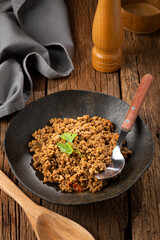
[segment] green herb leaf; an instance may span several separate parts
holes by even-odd
[[[74,138],[78,135],[75,133],[65,133],[61,135],[58,136],[60,137],[68,142],[71,142],[69,143],[73,142]]]
[[[70,144],[68,142],[66,143],[57,143],[57,145],[60,149],[61,151],[68,154],[72,154],[73,150],[74,151]]]
[[[76,151],[82,158],[83,156],[77,147],[72,143],[74,139],[78,134],[74,133],[65,133],[61,135],[58,136],[61,138],[65,140],[66,141],[68,142],[64,143],[57,143],[57,144],[61,151],[69,154],[72,154],[73,151]],[[69,144],[70,143],[72,144]]]

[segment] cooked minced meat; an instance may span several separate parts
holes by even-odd
[[[111,162],[112,151],[116,144],[119,136],[118,134],[113,132],[114,128],[112,122],[101,117],[95,117],[90,118],[87,114],[82,117],[78,117],[77,119],[67,118],[62,119],[60,118],[52,118],[50,121],[50,126],[47,125],[43,128],[36,131],[32,135],[34,139],[29,144],[30,152],[34,152],[33,159],[33,167],[43,173],[44,177],[44,183],[48,182],[53,183],[58,183],[61,190],[67,192],[77,191],[80,192],[87,190],[94,192],[100,191],[105,186],[107,182],[106,180],[98,180],[94,175],[104,170],[107,165]],[[77,133],[77,136],[74,138],[73,143],[80,152],[81,156],[76,150],[70,155],[61,151],[57,144],[58,143],[65,143],[66,141],[58,136],[65,133]],[[132,152],[125,147],[122,147],[122,153],[126,159]]]

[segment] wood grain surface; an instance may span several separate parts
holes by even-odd
[[[160,183],[160,164],[159,160],[160,154],[160,91],[160,31],[146,35],[138,35],[125,31],[122,49],[123,53],[121,69],[114,73],[107,74],[98,72],[93,69],[91,63],[91,52],[93,45],[91,37],[93,19],[98,0],[85,0],[81,1],[77,0],[65,0],[68,8],[72,34],[75,47],[74,52],[73,61],[75,68],[69,77],[52,80],[46,79],[37,73],[33,73],[33,80],[34,88],[29,102],[51,93],[67,89],[81,89],[97,91],[110,94],[122,99],[130,104],[143,75],[150,72],[154,77],[154,83],[144,104],[140,114],[150,129],[153,137],[155,148],[154,158],[152,164],[138,182],[127,192],[115,199],[98,203],[80,206],[63,206],[50,204],[38,198],[24,188],[15,178],[9,167],[7,160],[4,153],[3,144],[5,133],[10,122],[16,114],[0,119],[0,169],[14,181],[26,195],[30,197],[33,201],[75,221],[90,231],[97,240],[160,240],[160,193],[159,189]],[[26,216],[22,209],[9,197],[1,191],[0,194],[0,240],[36,240],[36,237]]]

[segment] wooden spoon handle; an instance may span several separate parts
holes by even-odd
[[[121,127],[122,130],[129,132],[131,130],[134,123],[137,117],[145,99],[151,86],[153,82],[153,76],[149,75],[151,74],[146,74],[142,79],[140,84],[133,99],[129,109],[123,123]]]
[[[27,212],[27,208],[28,206],[30,210],[32,205],[37,205],[25,195],[11,180],[0,170],[0,189],[2,190],[16,201],[25,211],[26,212]]]

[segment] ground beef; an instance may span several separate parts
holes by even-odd
[[[33,165],[35,169],[43,173],[44,177],[44,182],[57,183],[62,191],[69,192],[75,191],[80,192],[88,190],[93,193],[99,191],[107,184],[107,180],[98,180],[94,175],[104,170],[107,165],[111,162],[112,151],[116,144],[119,136],[118,134],[113,132],[114,128],[112,122],[101,117],[95,117],[90,118],[87,114],[82,117],[78,117],[77,119],[67,118],[62,119],[60,118],[53,118],[49,121],[51,125],[47,125],[43,128],[36,131],[32,135],[34,139],[29,144],[30,152],[34,152],[33,159]],[[65,143],[66,141],[58,136],[64,133],[77,133],[77,135],[73,141],[74,145],[78,148],[82,155],[82,157],[76,150],[70,155],[61,151],[57,145],[57,143]],[[126,159],[132,152],[125,147],[122,147],[122,153]]]

